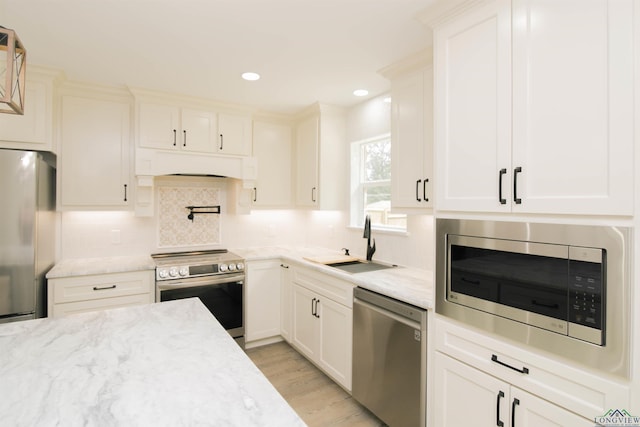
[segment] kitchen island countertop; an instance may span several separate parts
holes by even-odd
[[[0,325],[0,404],[1,424],[15,426],[57,425],[72,426],[193,426],[303,426],[304,423],[197,298],[82,314],[57,319],[41,319]]]

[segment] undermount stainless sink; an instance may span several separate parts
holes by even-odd
[[[361,273],[368,272],[385,269],[396,267],[396,265],[385,264],[369,261],[355,260],[357,261],[338,262],[336,263],[326,264],[327,266],[339,269],[349,273]]]

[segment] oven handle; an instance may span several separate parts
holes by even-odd
[[[194,278],[169,280],[165,281],[157,281],[156,284],[159,290],[165,290],[183,288],[230,283],[242,282],[246,279],[244,274],[228,274],[220,276],[205,276]]]

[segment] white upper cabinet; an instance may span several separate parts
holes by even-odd
[[[63,95],[62,100],[62,116],[60,157],[58,158],[59,202],[63,209],[117,209],[128,208],[131,204],[130,138],[131,134],[130,117],[131,106],[129,102],[111,99],[105,99],[71,95]]]
[[[251,118],[246,115],[224,114],[220,113],[218,116],[218,142],[217,151],[222,154],[229,154],[245,156],[250,156],[252,149],[252,125]]]
[[[290,207],[292,199],[292,129],[290,125],[261,121],[253,121],[253,153],[258,161],[258,175],[252,201],[253,207]]]
[[[345,208],[347,200],[346,192],[348,188],[348,147],[346,141],[346,118],[343,110],[339,108],[316,104],[314,108],[314,112],[305,116],[299,120],[296,126],[296,154],[295,161],[296,173],[296,206],[305,207],[336,210]]]
[[[513,168],[521,167],[522,171],[517,178],[518,196],[523,203],[514,206],[514,210],[529,212],[588,213],[599,214],[633,214],[633,123],[634,117],[633,94],[633,1],[579,0],[548,1],[534,0],[513,0]]]
[[[503,167],[510,170],[511,148],[510,124],[511,120],[510,108],[511,86],[510,73],[511,61],[509,0],[498,0],[480,8],[474,9],[434,29],[434,57],[435,103],[434,107],[436,159],[436,209],[441,210],[495,211],[509,211],[510,204],[499,204],[499,172]],[[510,192],[507,177],[503,177],[503,198],[509,199]]]
[[[141,147],[170,150],[179,150],[212,153],[217,151],[216,142],[217,124],[215,114],[211,112],[192,109],[181,108],[177,106],[143,102],[139,106],[139,143]]]
[[[436,207],[440,210],[565,214],[632,215],[633,201],[633,53],[632,0],[609,2],[605,0],[566,0],[561,2],[537,0],[496,0],[481,5],[436,24],[434,30],[435,93]]]
[[[25,87],[25,110],[24,115],[0,114],[0,148],[6,148],[49,151],[55,152],[52,136],[53,114],[53,88],[55,73],[35,70],[30,69]]]
[[[318,185],[319,139],[319,117],[313,116],[300,121],[296,129],[296,205],[302,206],[314,207],[318,205]]]
[[[139,147],[144,148],[212,154],[226,154],[238,156],[251,156],[252,148],[252,122],[250,114],[221,112],[205,103],[196,104],[186,101],[182,102],[178,99],[164,99],[149,93],[145,95],[139,95],[138,106],[138,129]]]
[[[406,209],[409,213],[415,208],[433,208],[433,117],[432,113],[433,95],[433,69],[429,66],[392,78],[391,83],[391,135],[392,139],[391,150],[392,171],[391,175],[392,189],[391,202],[394,209]]]

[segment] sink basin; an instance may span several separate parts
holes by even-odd
[[[326,264],[327,266],[339,269],[349,273],[362,273],[391,268],[395,267],[395,265],[384,264],[371,261],[365,261],[355,260],[357,261],[340,262],[336,263]]]

